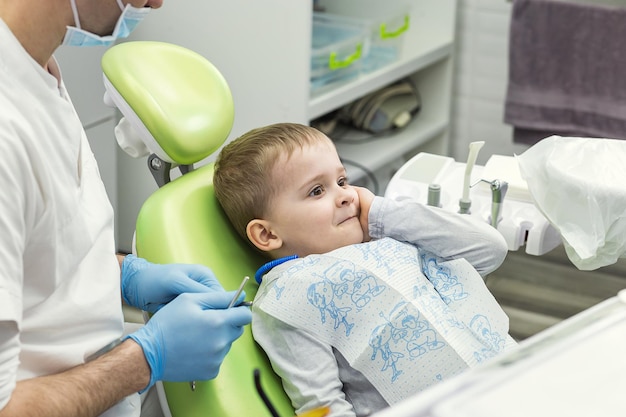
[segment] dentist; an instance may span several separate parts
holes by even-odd
[[[117,38],[127,36],[151,8],[159,8],[163,0],[0,0],[0,243],[0,417],[31,416],[88,417],[92,416],[121,417],[139,416],[142,408],[139,393],[147,393],[157,380],[181,381],[204,380],[216,377],[223,358],[252,318],[248,307],[227,308],[233,293],[224,291],[210,270],[198,265],[155,265],[132,255],[116,256],[113,231],[113,212],[80,121],[70,101],[53,54],[59,45],[109,45]],[[154,313],[148,324],[124,338],[121,298],[128,304]]]

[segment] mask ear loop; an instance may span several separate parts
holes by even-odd
[[[123,4],[122,0],[117,0],[117,3],[121,10],[123,11],[125,9],[125,5]]]
[[[79,18],[76,4],[76,0],[70,0],[70,2],[73,14],[74,20],[74,25],[77,29],[81,29],[80,21]]]

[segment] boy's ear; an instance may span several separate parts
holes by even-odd
[[[281,248],[283,243],[282,239],[271,231],[269,221],[258,219],[253,219],[248,224],[246,228],[248,238],[259,250],[267,252]]]

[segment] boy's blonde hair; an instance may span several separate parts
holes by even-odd
[[[305,125],[292,123],[279,123],[251,130],[233,141],[223,148],[216,160],[213,180],[216,197],[236,230],[247,241],[246,226],[252,219],[263,219],[274,195],[278,191],[272,177],[273,168],[282,155],[291,156],[296,149],[300,149],[306,145],[317,143],[321,140],[329,140],[325,135],[316,129]]]

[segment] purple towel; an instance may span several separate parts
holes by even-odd
[[[509,81],[506,100],[504,121],[514,126],[514,142],[532,144],[550,135],[596,137],[626,139],[626,8],[577,3],[555,0],[514,0],[510,30],[509,71]]]

